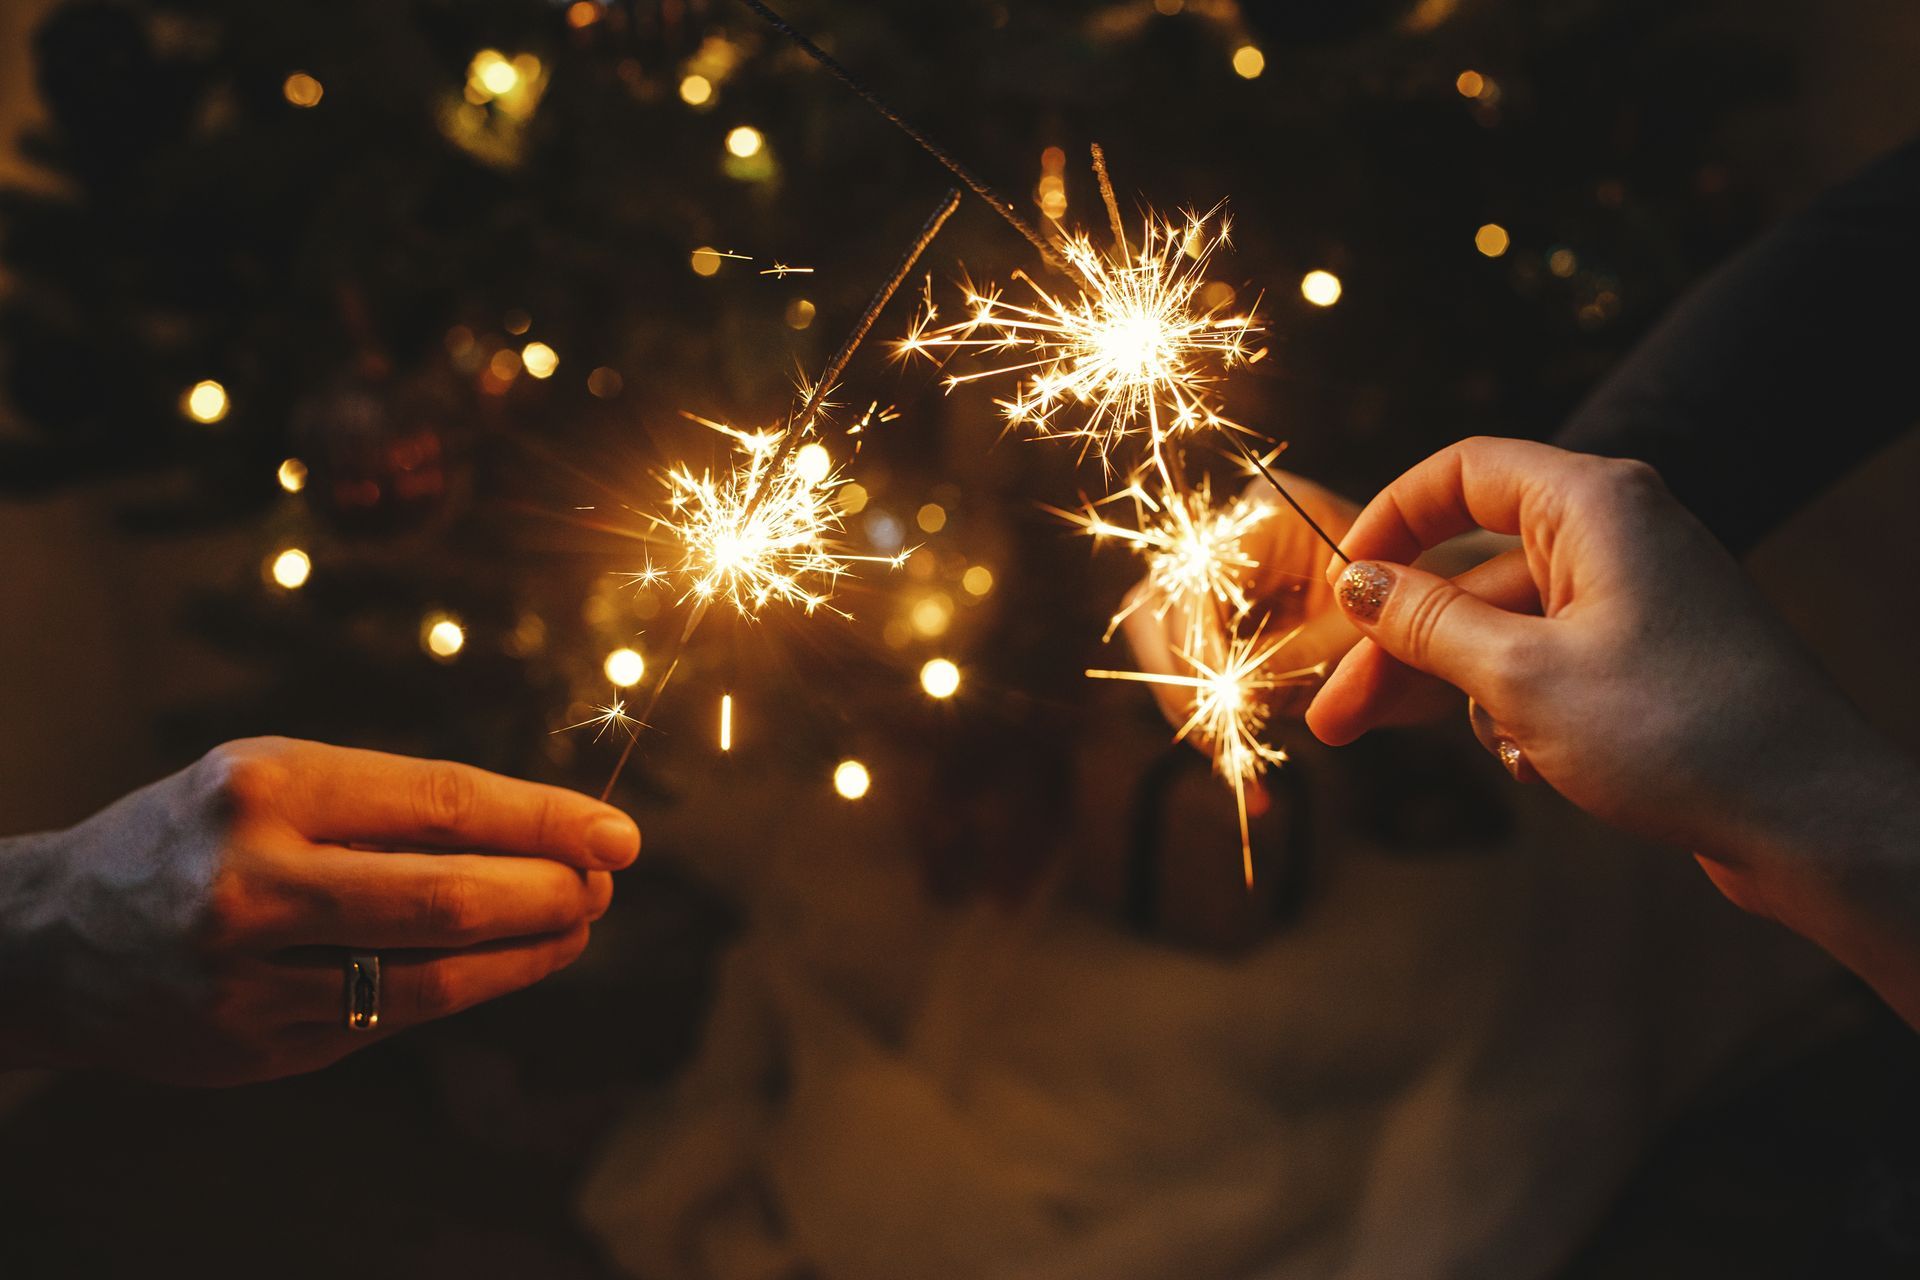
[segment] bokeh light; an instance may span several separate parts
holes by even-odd
[[[1328,270],[1316,269],[1303,276],[1300,287],[1302,296],[1312,305],[1323,308],[1332,306],[1339,301],[1343,291],[1343,286],[1340,278]]]
[[[559,363],[559,356],[548,344],[538,341],[528,342],[521,352],[521,360],[530,376],[536,379],[546,379],[554,373]]]
[[[1264,73],[1266,61],[1263,51],[1253,44],[1245,44],[1235,50],[1232,60],[1233,69],[1241,77],[1249,80],[1257,78]]]
[[[196,383],[183,396],[182,407],[185,414],[195,421],[204,424],[217,423],[226,417],[230,408],[229,397],[223,385],[217,381],[208,379]]]
[[[689,74],[682,79],[679,86],[679,95],[686,104],[697,107],[708,104],[713,97],[714,91],[712,83],[707,77],[699,74]]]
[[[1487,223],[1478,228],[1475,234],[1474,243],[1477,250],[1486,257],[1497,258],[1504,255],[1510,247],[1510,235],[1504,227],[1496,223]]]
[[[272,580],[279,586],[288,590],[297,590],[307,582],[311,572],[311,561],[307,553],[299,548],[286,548],[271,559],[269,571]]]
[[[421,634],[422,646],[428,654],[441,661],[452,661],[462,650],[467,639],[463,625],[457,617],[444,611],[435,611],[427,614],[422,623]]]
[[[764,137],[759,130],[751,126],[741,125],[731,130],[726,137],[726,148],[731,155],[741,159],[750,158],[760,153],[764,146]]]
[[[296,107],[309,108],[319,105],[324,93],[324,87],[316,78],[304,72],[295,72],[287,77],[282,86],[285,100]]]
[[[288,493],[300,493],[305,487],[309,475],[307,465],[299,458],[289,457],[281,462],[276,473],[277,480],[281,488]]]
[[[952,661],[944,658],[935,658],[925,663],[921,668],[920,679],[923,690],[932,698],[945,699],[951,697],[959,688],[961,676],[959,669]]]
[[[630,647],[621,647],[610,652],[604,661],[603,670],[606,677],[615,687],[630,688],[638,684],[645,674],[646,664],[642,654]]]
[[[841,761],[836,767],[833,776],[833,781],[836,792],[845,799],[857,800],[867,795],[871,785],[870,775],[866,767],[858,760],[849,759]]]
[[[795,470],[810,484],[817,484],[826,479],[832,469],[832,458],[824,446],[816,442],[810,442],[797,450],[794,456]]]

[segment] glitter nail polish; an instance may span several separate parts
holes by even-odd
[[[1394,586],[1395,577],[1391,570],[1377,563],[1360,560],[1349,566],[1340,578],[1337,593],[1341,605],[1359,621],[1370,623],[1377,620]]]

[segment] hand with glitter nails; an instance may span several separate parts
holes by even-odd
[[[1306,714],[1320,739],[1339,746],[1386,722],[1409,688],[1429,678],[1444,680],[1475,700],[1480,736],[1520,778],[1536,775],[1584,810],[1637,834],[1687,847],[1730,900],[1806,934],[1870,981],[1908,1021],[1920,1027],[1920,769],[1871,729],[1759,598],[1735,562],[1646,466],[1511,440],[1474,439],[1449,447],[1413,468],[1374,499],[1342,540],[1354,563],[1326,567],[1340,607],[1365,636],[1343,659]],[[1422,550],[1473,527],[1520,536],[1522,546],[1476,569],[1473,586],[1407,566]]]

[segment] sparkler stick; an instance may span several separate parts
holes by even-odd
[[[839,378],[871,327],[960,202],[960,192],[950,189],[878,290],[809,393],[801,412],[789,418],[787,428],[767,463],[742,433],[728,431],[747,445],[752,487],[738,507],[724,510],[731,528],[750,534],[757,526],[752,522],[767,496],[782,486],[785,466],[795,444],[810,427],[831,385]],[[713,586],[725,572],[738,575],[740,567],[722,566],[708,573],[704,592],[697,582],[693,606],[659,678],[636,719],[648,722],[717,593]],[[610,797],[631,756],[639,736],[632,733],[600,795],[603,802]],[[833,576],[835,559],[822,553],[802,559],[805,568]],[[683,489],[690,486],[702,499],[715,496],[711,484],[693,485],[690,474],[683,471],[670,478]],[[817,521],[830,508],[824,501],[793,514]],[[734,537],[736,543],[752,545],[755,539]],[[735,604],[744,606],[735,586]],[[734,555],[746,553],[743,545],[735,548]],[[779,542],[762,535],[758,542]],[[760,553],[763,560],[772,553],[764,548]],[[795,588],[790,597],[802,597]]]
[[[871,298],[864,312],[825,368],[819,380],[813,385],[799,414],[789,418],[788,427],[773,458],[769,474],[774,474],[803,434],[809,429],[820,406],[881,313],[960,203],[961,195],[957,189],[949,189],[942,202],[928,218],[887,279]]]
[[[643,725],[650,720],[659,703],[661,696],[679,665],[687,644],[707,612],[709,602],[703,598],[697,602],[689,614],[687,622],[673,648],[668,663],[636,719]],[[632,732],[599,798],[603,803],[607,802],[619,780],[638,740],[638,734]]]
[[[1097,142],[1090,145],[1092,165],[1103,202],[1109,215],[1116,255],[1123,264],[1128,260],[1129,254],[1122,217],[1106,163],[1103,148]]]
[[[1339,545],[1291,494],[1270,467],[1261,459],[1233,432],[1223,432],[1243,460],[1268,482],[1309,528],[1342,562],[1350,565],[1352,561]]]
[[[993,209],[1034,247],[1051,269],[1064,274],[1069,269],[1050,242],[1019,214],[1012,203],[975,175],[953,155],[905,119],[845,67],[761,0],[740,1],[800,50],[843,82],[853,93],[922,148]]]

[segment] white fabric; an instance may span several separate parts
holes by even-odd
[[[701,848],[736,850],[709,869],[747,899],[752,925],[726,966],[702,1054],[671,1094],[637,1101],[584,1190],[583,1213],[624,1267],[647,1280],[990,1278],[997,1280],[1364,1280],[1550,1275],[1591,1227],[1657,1127],[1755,1030],[1807,1000],[1833,971],[1810,947],[1723,904],[1684,854],[1642,848],[1593,827],[1542,789],[1519,791],[1520,832],[1499,850],[1406,858],[1346,840],[1328,851],[1325,881],[1299,923],[1233,960],[1134,939],[1094,913],[1055,906],[936,908],[918,890],[909,813],[884,813],[879,785],[872,801],[799,824],[776,799],[743,797],[733,833],[706,831]],[[1238,858],[1210,815],[1194,815],[1195,839],[1175,858]]]

